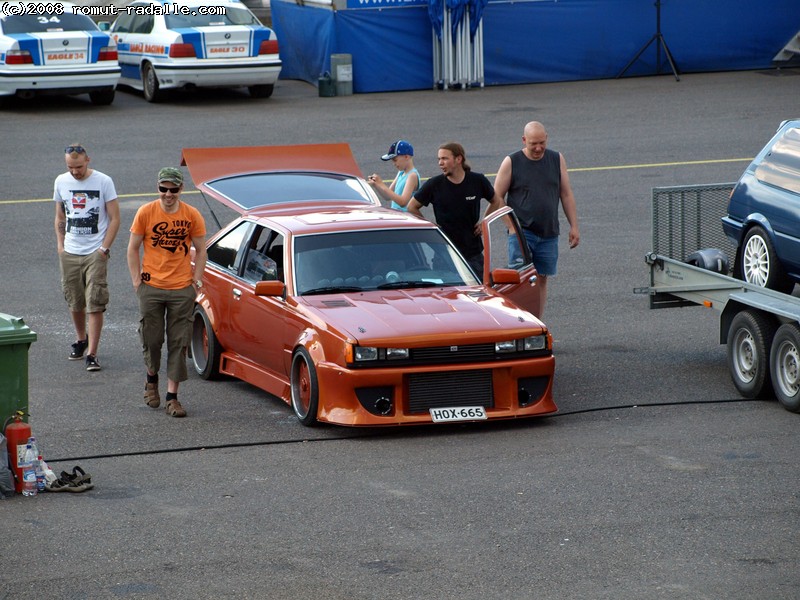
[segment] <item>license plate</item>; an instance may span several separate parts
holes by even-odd
[[[469,407],[456,407],[434,408],[429,409],[433,422],[437,423],[446,422],[468,421],[479,420],[486,420],[487,416],[484,407],[480,406],[471,406]]]

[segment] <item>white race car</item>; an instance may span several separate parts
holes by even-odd
[[[145,99],[151,102],[160,100],[165,89],[203,87],[247,87],[252,97],[263,98],[271,96],[281,68],[276,35],[271,29],[262,25],[254,14],[242,3],[234,0],[165,2],[160,0],[135,0],[121,10],[110,30],[119,50],[119,61],[122,68],[122,83],[143,91]]]
[[[88,16],[73,13],[73,5],[63,2],[42,3],[38,2],[14,2],[3,0],[0,15],[0,98],[16,95],[25,99],[38,94],[61,94],[66,95],[88,93],[93,104],[106,105],[113,101],[120,74],[116,45],[107,32],[102,32]]]

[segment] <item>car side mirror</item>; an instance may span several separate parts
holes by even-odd
[[[519,284],[521,280],[519,272],[513,269],[498,268],[490,272],[490,277],[491,285],[502,284]]]
[[[255,294],[258,296],[283,296],[285,292],[285,286],[284,282],[276,280],[269,281],[260,281],[255,284]]]
[[[98,28],[102,31],[107,32],[105,31],[110,31],[111,25],[111,23],[107,21],[102,21],[98,22]]]

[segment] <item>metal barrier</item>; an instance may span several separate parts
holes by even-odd
[[[684,262],[689,254],[701,249],[710,248],[720,249],[727,254],[731,268],[735,259],[736,247],[723,232],[721,220],[727,213],[728,200],[735,183],[721,183],[690,186],[659,187],[652,190],[652,211],[653,253]]]

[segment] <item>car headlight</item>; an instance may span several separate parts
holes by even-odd
[[[542,350],[546,349],[547,345],[547,337],[545,333],[544,335],[532,336],[517,340],[500,341],[495,343],[495,352],[501,354],[519,352],[526,352]]]
[[[538,336],[532,336],[524,338],[523,343],[523,347],[525,351],[529,351],[542,350],[546,349],[547,345],[547,335],[540,335]]]
[[[408,348],[383,348],[359,346],[352,346],[352,356],[354,362],[365,362],[383,360],[400,360],[409,358],[409,352]]]

